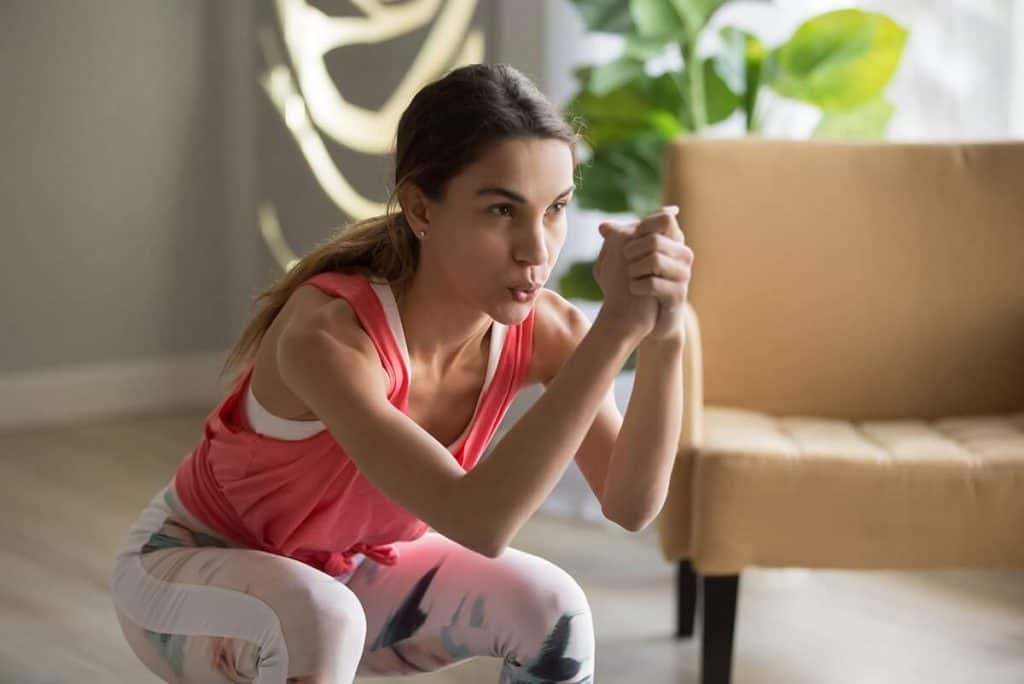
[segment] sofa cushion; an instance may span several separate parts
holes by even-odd
[[[776,415],[825,415],[862,421],[910,416],[933,420],[956,414],[994,414],[1024,410],[1024,141],[926,144],[858,141],[734,139],[682,136],[665,147],[665,203],[680,205],[679,220],[695,258],[688,297],[701,321],[703,405],[741,407]]]
[[[779,417],[741,409],[706,406],[703,439],[691,454],[694,510],[690,544],[694,565],[702,574],[732,574],[749,565],[862,569],[887,569],[975,567],[1024,567],[1024,413],[952,417],[932,421],[902,420],[856,422],[799,416]]]

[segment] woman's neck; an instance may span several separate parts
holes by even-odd
[[[466,362],[475,364],[486,351],[493,320],[487,314],[465,304],[456,296],[440,288],[427,286],[426,279],[414,277],[402,287],[392,286],[406,339],[410,360],[417,367],[426,368],[443,375],[452,368]]]

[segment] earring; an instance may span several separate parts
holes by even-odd
[[[418,234],[421,239],[424,239],[425,237],[425,231],[421,230]]]

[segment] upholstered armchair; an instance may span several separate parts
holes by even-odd
[[[748,567],[864,569],[1024,568],[1024,142],[965,144],[895,144],[681,138],[668,145],[664,164],[665,202],[681,206],[680,223],[696,256],[690,289],[684,369],[685,423],[667,502],[656,524],[664,558],[679,565],[678,637],[692,636],[698,595],[702,595],[702,683],[719,684],[730,681],[740,575]]]

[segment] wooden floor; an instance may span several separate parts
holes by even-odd
[[[172,473],[201,431],[202,412],[0,435],[0,684],[96,684],[158,682],[133,656],[120,634],[107,590],[114,549],[141,508]],[[734,677],[736,684],[1024,683],[1024,572],[954,571],[909,573],[778,570],[750,570],[741,579]],[[595,682],[602,684],[665,684],[697,681],[699,641],[673,641],[673,568],[661,560],[652,530],[637,534],[538,514],[516,539],[515,546],[551,559],[572,573],[586,590],[594,613],[598,646]],[[479,659],[418,680],[438,684],[496,683],[497,662]],[[386,684],[407,679],[378,679]]]

